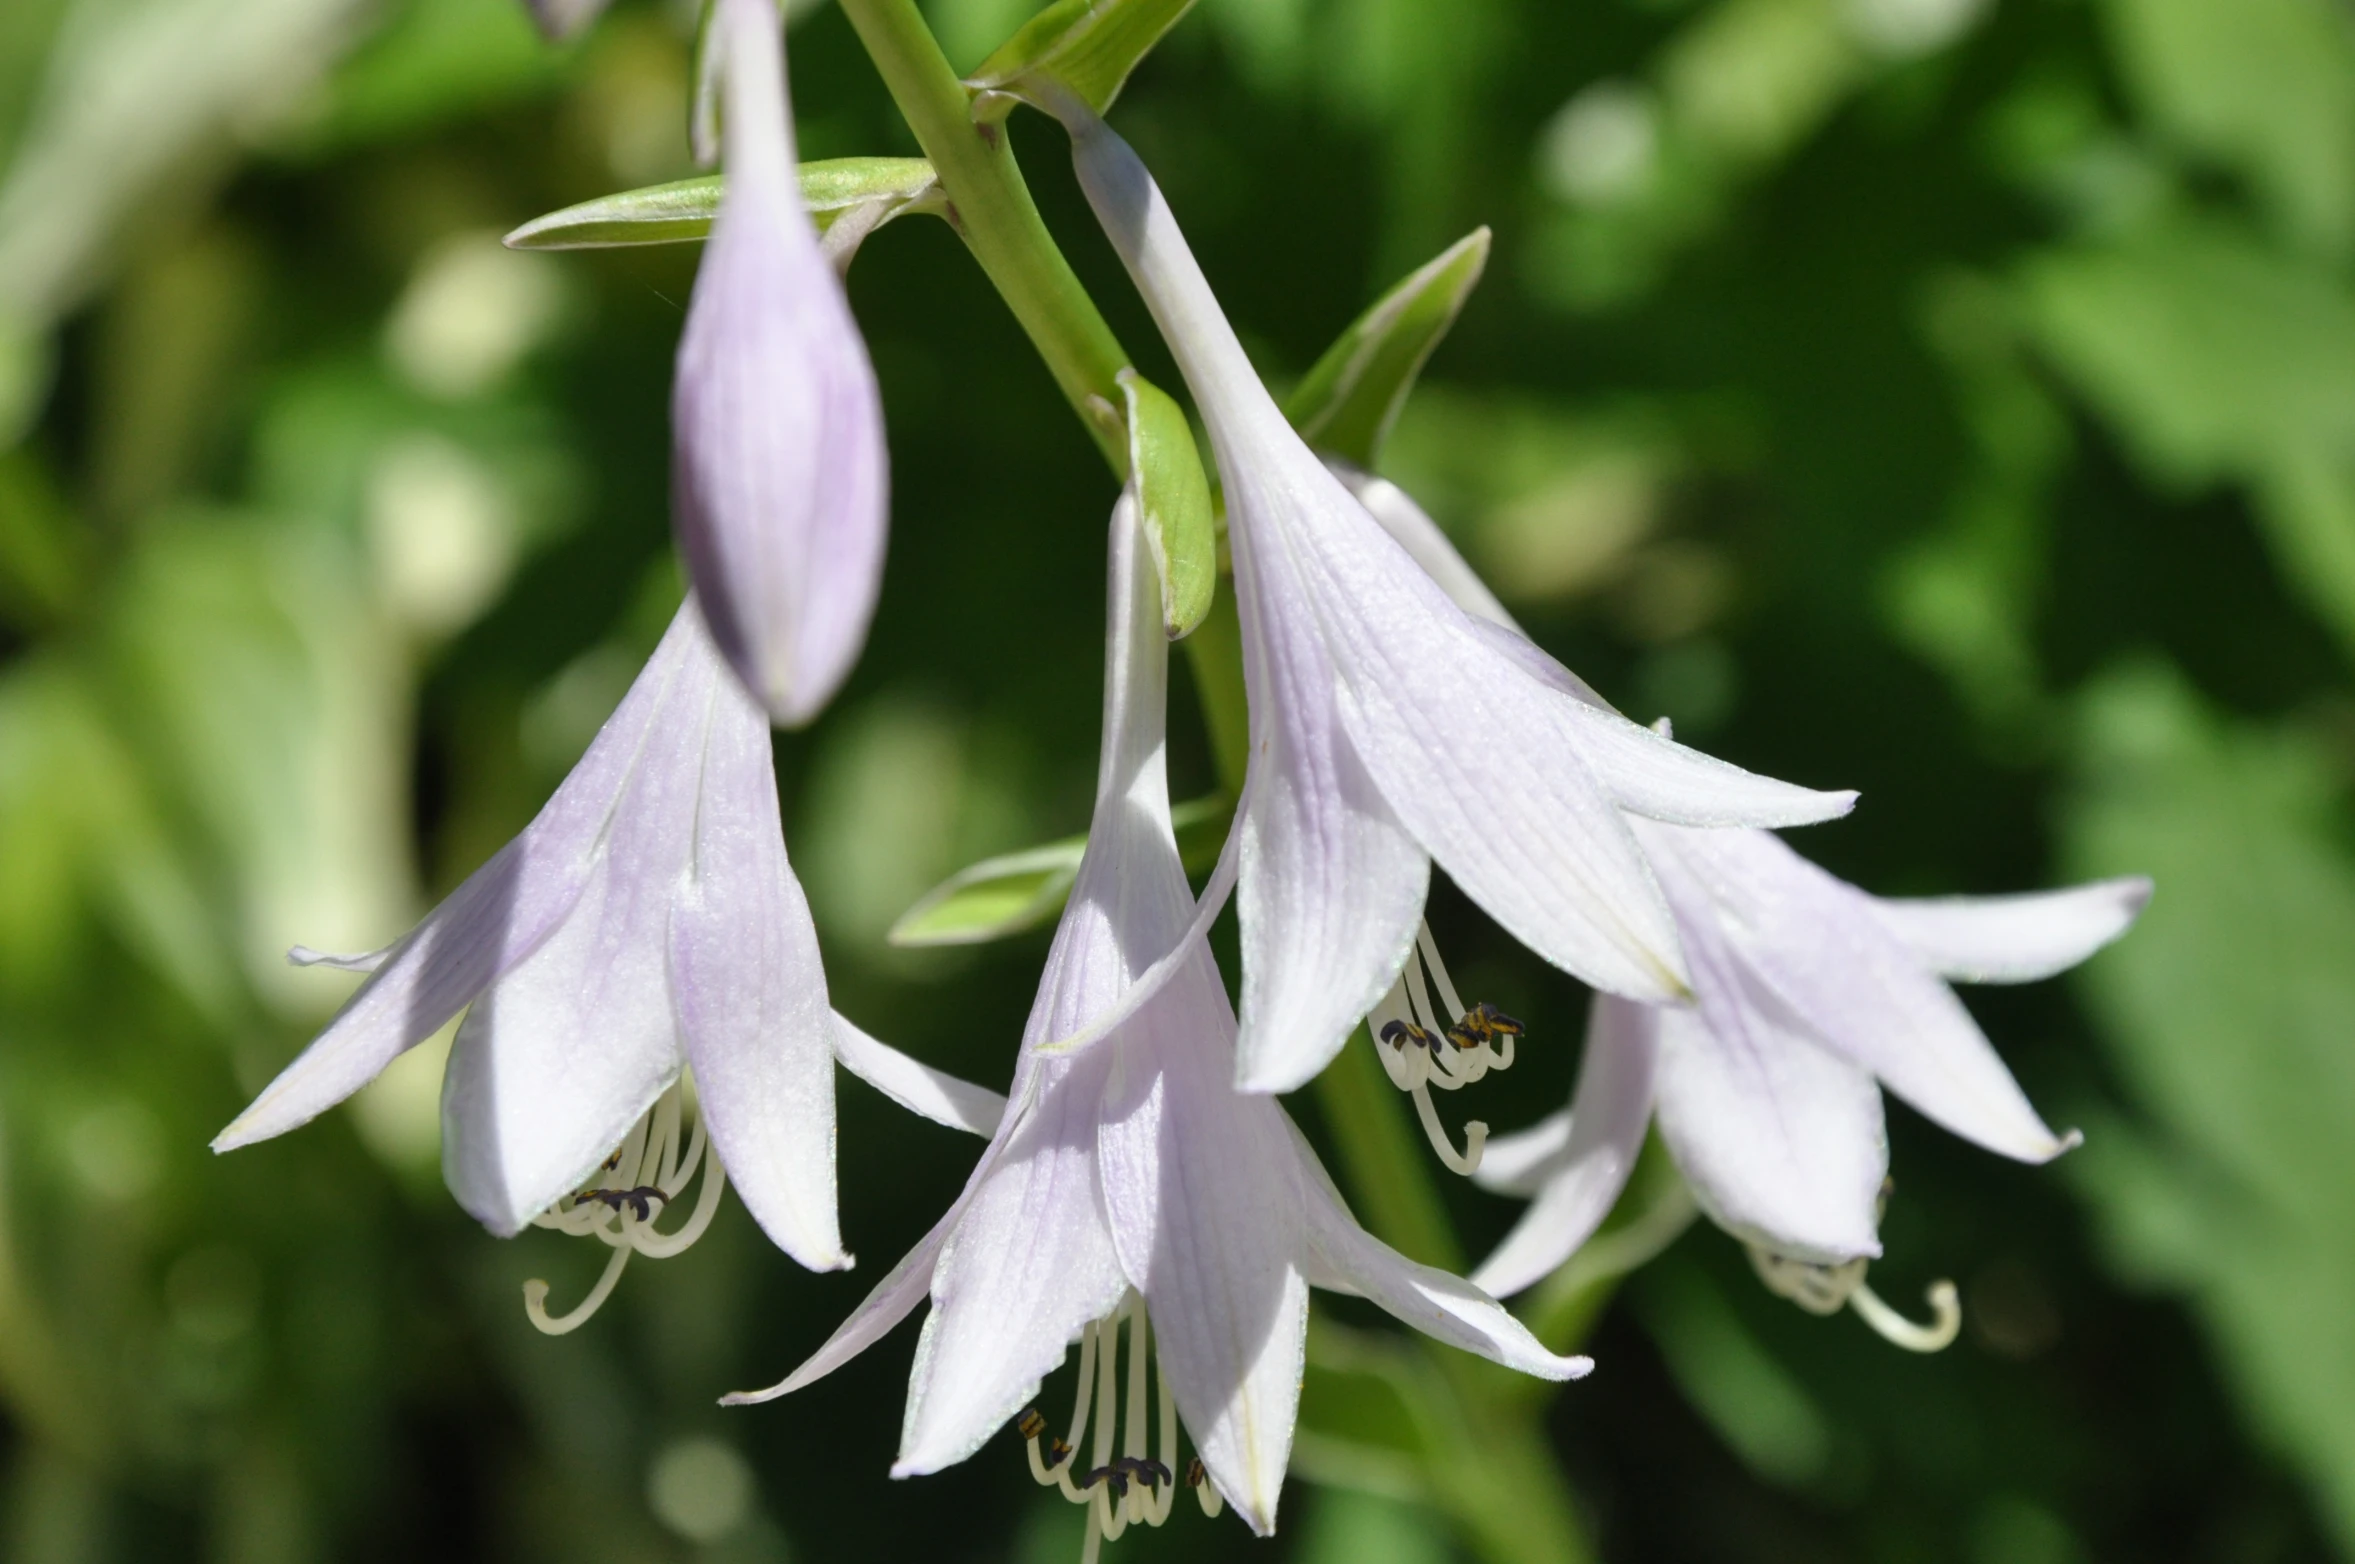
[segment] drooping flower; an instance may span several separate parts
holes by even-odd
[[[1030,1402],[1076,1338],[1082,1346],[1080,1404],[1065,1440],[1034,1412],[1020,1419],[1036,1476],[1092,1507],[1095,1539],[1135,1519],[1156,1525],[1168,1513],[1182,1421],[1210,1485],[1260,1533],[1272,1528],[1298,1406],[1310,1285],[1358,1292],[1432,1336],[1545,1378],[1575,1377],[1588,1365],[1548,1353],[1505,1311],[1457,1277],[1409,1262],[1360,1229],[1279,1104],[1231,1089],[1234,1017],[1208,947],[1189,927],[1194,910],[1171,828],[1163,749],[1166,655],[1157,591],[1126,496],[1114,515],[1103,756],[1089,845],[1047,961],[1006,1115],[953,1208],[816,1354],[777,1387],[728,1399],[759,1401],[808,1386],[872,1344],[930,1294],[894,1474],[928,1473],[964,1459]],[[1177,973],[1092,1050],[1061,1055],[1040,1050],[1105,1007],[1182,939],[1189,942]],[[1146,1449],[1147,1318],[1158,1341],[1161,1439]],[[1112,1366],[1122,1320],[1130,1321],[1125,1420],[1114,1402],[1122,1379]]]
[[[1497,1292],[1519,1291],[1568,1257],[1609,1212],[1653,1117],[1698,1203],[1718,1224],[1751,1246],[1770,1284],[1791,1295],[1811,1289],[1836,1308],[1879,1250],[1876,1226],[1888,1162],[1880,1090],[1885,1085],[1941,1127],[2018,1161],[2045,1162],[2076,1143],[2045,1126],[1947,980],[2024,983],[2065,970],[2124,933],[2149,896],[2149,881],[2131,877],[2035,895],[1917,901],[1877,899],[1827,873],[1765,831],[1691,831],[1645,823],[1638,828],[1677,915],[1696,981],[1693,1005],[1652,1007],[1598,995],[1572,1109],[1526,1134],[1493,1141],[1481,1181],[1537,1200],[1477,1276]]]
[[[443,1082],[444,1175],[457,1201],[495,1234],[508,1237],[535,1220],[609,1242],[617,1254],[588,1307],[601,1302],[629,1252],[675,1253],[708,1221],[722,1167],[767,1235],[806,1267],[846,1267],[835,1215],[833,1064],[838,1060],[916,1112],[987,1134],[1001,1099],[901,1056],[831,1012],[814,929],[782,839],[767,720],[725,670],[691,596],[614,714],[535,820],[397,943],[364,957],[292,956],[370,974],[329,1025],[212,1144],[222,1152],[286,1133],[342,1101],[464,1009]],[[700,1171],[707,1180],[695,1213],[666,1231],[657,1227]],[[577,1325],[584,1312],[549,1321],[540,1291],[530,1308],[545,1327]],[[686,1133],[688,1071],[698,1118]]]
[[[835,693],[862,648],[879,589],[887,528],[887,468],[881,408],[874,373],[843,290],[801,201],[777,10],[771,0],[717,0],[710,27],[720,75],[725,192],[701,261],[679,350],[673,397],[673,522],[714,638],[740,677],[780,724],[809,722]]]
[[[1929,1331],[1898,1318],[1862,1284],[1866,1263],[1879,1253],[1877,1227],[1888,1167],[1880,1087],[1885,1084],[1940,1125],[2014,1159],[2041,1163],[2075,1142],[2047,1129],[1946,981],[2027,982],[2067,969],[2125,932],[2150,894],[2149,881],[2133,877],[2025,897],[1879,900],[1817,868],[1765,830],[1693,830],[1640,819],[1632,823],[1673,909],[1693,978],[1694,1002],[1659,1007],[1598,993],[1572,1106],[1527,1131],[1489,1141],[1475,1178],[1492,1189],[1534,1197],[1532,1207],[1473,1279],[1500,1296],[1522,1290],[1568,1258],[1598,1228],[1627,1180],[1653,1117],[1703,1211],[1746,1243],[1767,1285],[1820,1313],[1852,1305],[1889,1338],[1914,1347],[1941,1344],[1959,1321],[1949,1290],[1932,1292],[1942,1321]],[[1591,702],[1600,699],[1534,646],[1413,498],[1386,481],[1345,467],[1337,470],[1375,517],[1460,605],[1513,638],[1532,671]]]
[[[1696,825],[1790,825],[1842,814],[1854,795],[1818,793],[1752,775],[1679,746],[1537,676],[1508,633],[1457,608],[1294,433],[1252,369],[1148,173],[1125,143],[1080,106],[1067,111],[1081,183],[1167,339],[1207,424],[1225,487],[1250,710],[1250,768],[1230,850],[1243,934],[1240,1083],[1254,1091],[1288,1090],[1314,1075],[1398,978],[1414,945],[1432,859],[1510,933],[1551,962],[1609,991],[1662,1001],[1688,992],[1674,925],[1621,811]]]

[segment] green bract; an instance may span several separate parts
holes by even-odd
[[[1136,488],[1144,531],[1160,578],[1166,631],[1172,641],[1190,634],[1208,615],[1215,593],[1218,564],[1210,489],[1186,415],[1176,402],[1131,368],[1118,375],[1126,400],[1126,432],[1130,480]]]
[[[1420,369],[1451,326],[1483,272],[1492,239],[1484,225],[1402,280],[1343,331],[1286,399],[1284,412],[1303,438],[1314,448],[1370,469]]]
[[[1194,0],[1059,0],[1020,29],[965,80],[977,95],[977,117],[1001,120],[1016,100],[1047,108],[1037,91],[1042,79],[1082,98],[1099,116],[1107,111],[1137,64],[1192,5]]]
[[[518,249],[565,249],[615,247],[700,240],[708,234],[724,188],[724,176],[715,174],[624,192],[587,201],[532,220],[506,235],[505,244]],[[921,158],[847,158],[801,164],[800,177],[804,201],[821,234],[848,214],[866,208],[881,209],[867,229],[911,212],[943,210],[945,204],[930,163]]]
[[[923,947],[985,943],[1041,925],[1059,915],[1073,883],[1087,842],[1083,835],[984,860],[958,872],[919,900],[894,925],[886,938],[895,947]],[[1181,854],[1190,870],[1200,870],[1216,858],[1232,817],[1232,801],[1217,793],[1175,806],[1171,814]]]

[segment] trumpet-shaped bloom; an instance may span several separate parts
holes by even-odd
[[[726,190],[703,254],[678,355],[673,402],[673,521],[714,638],[746,685],[782,725],[804,724],[820,711],[847,675],[864,643],[880,584],[887,528],[887,470],[881,408],[873,370],[841,286],[801,202],[777,11],[771,0],[717,0],[711,31],[721,73]]]
[[[1653,1001],[1683,997],[1689,980],[1673,922],[1622,811],[1693,825],[1789,825],[1842,814],[1854,795],[1810,792],[1705,757],[1572,695],[1532,665],[1513,635],[1458,608],[1300,440],[1257,378],[1149,175],[1127,145],[1082,109],[1070,113],[1080,181],[1173,351],[1207,425],[1225,488],[1250,711],[1250,768],[1233,838],[1243,953],[1239,1082],[1250,1090],[1287,1090],[1313,1076],[1396,980],[1413,945],[1433,858],[1497,921],[1544,958],[1608,991]]]
[[[1696,980],[1692,1006],[1647,1006],[1598,994],[1571,1110],[1525,1134],[1493,1140],[1479,1178],[1493,1188],[1536,1196],[1522,1220],[1476,1275],[1500,1294],[1526,1287],[1567,1258],[1596,1229],[1623,1185],[1653,1117],[1703,1211],[1770,1259],[1834,1268],[1879,1254],[1876,1221],[1888,1163],[1880,1090],[1884,1085],[1944,1128],[2018,1161],[2045,1162],[2076,1143],[2045,1126],[1947,981],[2024,982],[2065,970],[2123,934],[2149,896],[2149,881],[2131,877],[2035,895],[1914,901],[1877,899],[1822,871],[1765,831],[1702,832],[1647,824],[1639,828],[1677,914]]]
[[[1037,1474],[1099,1508],[1097,1530],[1163,1515],[1176,1463],[1174,1409],[1196,1446],[1208,1482],[1261,1533],[1272,1527],[1298,1405],[1309,1286],[1360,1293],[1428,1334],[1537,1375],[1572,1378],[1587,1365],[1546,1352],[1507,1312],[1459,1278],[1405,1260],[1359,1228],[1279,1105],[1231,1089],[1234,1018],[1209,950],[1188,922],[1194,911],[1172,832],[1162,750],[1166,660],[1156,589],[1126,497],[1115,514],[1103,762],[1087,851],[1048,959],[1006,1116],[953,1208],[820,1350],[777,1387],[730,1400],[761,1400],[809,1385],[873,1343],[929,1294],[895,1473],[927,1473],[965,1458],[1029,1402],[1076,1338],[1103,1384],[1094,1467],[1078,1465],[1089,1408],[1043,1459],[1044,1418],[1022,1418]],[[1125,1451],[1113,1462],[1111,1343],[1134,1295],[1157,1336],[1164,1411],[1159,1461],[1145,1449],[1144,1325],[1132,1333]],[[1038,1049],[1100,1012],[1182,940],[1188,942],[1177,973],[1091,1051],[1055,1054]]]
[[[286,1133],[349,1096],[464,1009],[443,1083],[444,1175],[460,1204],[499,1236],[535,1220],[602,1237],[622,1254],[669,1252],[698,1220],[662,1232],[654,1226],[707,1161],[704,1138],[768,1236],[805,1266],[846,1267],[835,1215],[833,1064],[837,1059],[919,1113],[987,1134],[1000,1099],[896,1053],[831,1013],[814,928],[784,851],[766,718],[727,673],[690,598],[616,711],[535,820],[399,942],[367,957],[294,956],[370,973],[318,1038],[213,1143],[220,1152]],[[691,1069],[700,1117],[690,1139],[682,1133],[681,1072]]]

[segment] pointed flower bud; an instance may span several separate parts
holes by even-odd
[[[887,520],[887,474],[881,409],[874,374],[837,275],[823,253],[799,191],[777,13],[768,0],[717,0],[712,28],[719,57],[726,188],[698,274],[678,359],[673,401],[673,521],[714,638],[745,685],[782,725],[805,724],[821,710],[846,676],[864,641],[879,587]]]

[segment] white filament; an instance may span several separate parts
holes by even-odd
[[[1928,1325],[1909,1320],[1888,1305],[1864,1282],[1868,1261],[1862,1257],[1832,1266],[1782,1256],[1755,1244],[1748,1250],[1761,1281],[1772,1291],[1814,1314],[1828,1316],[1849,1307],[1886,1341],[1906,1350],[1928,1354],[1942,1350],[1958,1338],[1962,1316],[1957,1289],[1949,1279],[1935,1282],[1925,1292],[1934,1317]]]
[[[1396,983],[1367,1016],[1377,1053],[1394,1084],[1414,1097],[1418,1118],[1435,1153],[1451,1171],[1468,1176],[1479,1167],[1489,1130],[1483,1121],[1467,1121],[1464,1150],[1459,1153],[1439,1119],[1429,1093],[1431,1087],[1452,1092],[1481,1079],[1492,1070],[1510,1069],[1515,1056],[1513,1035],[1505,1032],[1469,1048],[1458,1047],[1447,1035],[1469,1012],[1448,975],[1426,923],[1420,929]],[[1403,1036],[1394,1044],[1383,1037],[1393,1023],[1418,1029],[1432,1043],[1428,1046]]]
[[[691,1245],[708,1229],[725,1186],[725,1176],[699,1114],[692,1114],[692,1080],[683,1074],[636,1123],[619,1148],[599,1167],[592,1182],[533,1219],[533,1225],[580,1237],[595,1237],[615,1250],[597,1284],[580,1304],[563,1316],[551,1316],[546,1309],[548,1282],[534,1278],[523,1286],[527,1318],[545,1334],[568,1334],[593,1316],[611,1294],[633,1252],[659,1259],[675,1255]],[[697,1203],[682,1226],[666,1233],[656,1226],[700,1173],[703,1181]]]
[[[1152,1358],[1157,1389],[1157,1440],[1148,1449],[1148,1359],[1152,1349],[1149,1321],[1144,1301],[1132,1288],[1107,1318],[1082,1327],[1075,1403],[1063,1458],[1050,1465],[1042,1446],[1043,1420],[1026,1413],[1023,1429],[1031,1474],[1042,1486],[1056,1487],[1068,1501],[1087,1507],[1089,1523],[1081,1564],[1096,1564],[1103,1542],[1117,1540],[1132,1522],[1159,1528],[1170,1516],[1179,1482],[1177,1409],[1156,1356]],[[1132,1464],[1116,1497],[1116,1482],[1101,1474],[1113,1463],[1116,1441],[1123,1464],[1156,1460],[1165,1476],[1148,1486]],[[1207,1480],[1195,1487],[1206,1514],[1216,1515],[1222,1506]],[[1129,1331],[1124,1373],[1120,1337],[1124,1321]],[[1083,1470],[1081,1448],[1092,1433]]]
[[[1926,1326],[1906,1319],[1860,1282],[1848,1298],[1849,1306],[1886,1340],[1903,1349],[1920,1353],[1933,1353],[1944,1349],[1958,1338],[1962,1317],[1957,1290],[1952,1281],[1942,1279],[1928,1287],[1925,1295],[1933,1311],[1934,1321]]]

